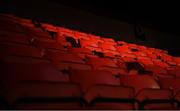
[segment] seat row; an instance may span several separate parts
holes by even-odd
[[[5,62],[1,63],[1,72],[2,70],[1,79],[1,95],[2,101],[5,105],[2,107],[13,109],[53,109],[92,109],[174,109],[178,108],[177,104],[179,103],[180,97],[179,93],[180,89],[179,85],[180,83],[180,78],[159,78],[157,83],[151,76],[145,75],[129,75],[117,77],[111,74],[107,71],[102,71],[96,70],[92,71],[84,70],[67,70],[59,71],[48,62],[44,61],[40,63],[27,63],[17,63],[10,61]]]

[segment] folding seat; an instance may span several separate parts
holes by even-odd
[[[100,43],[99,46],[100,48],[101,46],[102,50],[107,50],[116,51],[116,49],[113,44],[105,43]]]
[[[161,88],[166,89],[168,89],[173,90],[174,96],[180,89],[180,78],[159,78],[159,80],[158,81],[161,87]]]
[[[58,29],[58,34],[60,35],[64,35],[68,36],[75,37],[75,32],[69,29],[61,27],[56,28]]]
[[[121,46],[117,46],[117,50],[118,50],[120,54],[127,53],[132,53],[128,46],[129,45],[123,45]]]
[[[30,28],[26,28],[26,33],[27,31],[29,35],[39,38],[45,38],[52,39],[49,33],[44,31],[40,28],[32,28],[28,27]]]
[[[112,75],[111,72],[106,71],[94,70],[89,71],[87,70],[71,70],[70,77],[70,79],[72,82],[73,83],[79,84],[81,87],[83,92],[85,92],[85,93],[94,86],[98,84],[113,85],[120,85],[120,83],[119,79]]]
[[[156,89],[160,88],[159,86],[153,78],[154,77],[152,77],[148,75],[134,75],[130,76],[126,75],[127,76],[121,76],[120,79],[122,85],[125,86],[133,87],[135,90],[136,95],[140,90],[147,88],[156,88]]]
[[[120,54],[121,57],[124,62],[133,62],[137,61],[136,57],[137,58],[134,54],[126,53],[122,53],[124,54]]]
[[[133,87],[135,90],[136,98],[139,102],[140,104],[139,108],[142,109],[169,109],[173,108],[172,102],[173,98],[172,93],[168,90],[164,90],[160,89],[160,87],[156,81],[154,80],[152,76],[146,75],[134,75],[132,76],[121,76],[120,79],[122,85],[125,86]]]
[[[162,74],[167,75],[168,74],[166,69],[160,67],[156,65],[144,65],[144,68],[149,71],[151,71],[156,75],[158,75]]]
[[[88,49],[84,48],[76,48],[70,47],[68,48],[69,52],[74,53],[80,54],[80,53],[84,54],[88,54],[91,55],[92,53],[93,52]]]
[[[179,67],[180,65],[180,57],[173,57],[173,59],[176,63]]]
[[[75,38],[77,39],[81,39],[90,40],[90,38],[88,34],[82,32],[76,31],[75,32]]]
[[[173,96],[173,94],[171,90],[163,89],[145,89],[141,90],[137,95],[136,98],[139,102],[139,109],[152,110],[168,110],[168,109],[170,110],[175,109],[175,102]]]
[[[153,65],[153,62],[150,58],[146,57],[137,57],[138,62],[139,62],[144,65]]]
[[[91,40],[97,42],[103,42],[103,41],[100,36],[92,35],[93,34],[88,34]]]
[[[157,59],[157,55],[153,53],[149,52],[146,53],[149,58],[153,59]]]
[[[64,61],[65,62],[80,63],[86,63],[76,55],[74,55],[70,53],[63,52],[59,51],[50,51],[50,49],[47,53],[47,57],[51,60],[55,62]]]
[[[1,79],[3,78],[5,80],[1,80],[4,81],[9,80],[8,84],[11,82],[67,82],[69,81],[69,77],[61,72],[50,64],[45,62],[33,63],[19,63],[11,61],[5,61],[7,62],[3,62],[1,68],[2,68]]]
[[[20,20],[19,24],[26,27],[33,27],[31,28],[35,27],[32,21],[33,20],[27,19],[20,19]]]
[[[0,41],[1,43],[6,42],[12,42],[24,44],[30,44],[28,42],[28,38],[26,34],[19,33],[6,31],[0,31]]]
[[[0,46],[1,52],[2,50],[5,54],[10,55],[22,56],[33,57],[42,58],[44,55],[44,51],[42,50],[40,50],[34,47],[26,45],[17,44],[3,43],[5,44],[1,43]]]
[[[87,40],[82,40],[80,41],[82,49],[83,48],[87,48],[93,51],[93,50],[97,51],[101,51],[101,49],[98,45],[98,41],[95,41],[91,39],[91,41]]]
[[[109,71],[114,74],[115,74],[115,75],[120,73],[121,71],[121,70],[115,62],[115,60],[107,58],[91,58],[89,57],[87,61],[87,64],[91,65],[94,70],[100,70]]]
[[[180,67],[176,67],[170,70],[168,70],[168,73],[176,77],[180,77]]]
[[[156,59],[152,59],[152,60],[154,64],[163,68],[165,68],[169,67],[167,63],[163,62],[160,60]]]
[[[43,22],[42,27],[46,29],[45,30],[49,31],[56,32],[58,31],[56,27],[52,25],[44,23]]]
[[[166,62],[171,61],[173,61],[172,56],[166,54],[162,54],[161,56],[162,60]]]
[[[55,110],[66,109],[82,109],[83,103],[84,101],[81,95],[82,95],[81,91],[78,85],[74,84],[64,83],[59,82],[47,83],[49,82],[43,83],[37,83],[33,82],[31,83],[24,83],[22,84],[18,83],[16,84],[12,87],[7,90],[8,92],[9,93],[5,93],[4,96],[8,102],[11,109],[16,109],[20,110],[27,109],[31,110],[35,109],[42,110],[50,110],[57,109]]]
[[[104,42],[109,43],[116,44],[114,40],[111,38],[101,38]]]
[[[48,58],[52,61],[55,66],[57,66],[60,70],[72,68],[73,69],[83,69],[90,70],[91,68],[91,66],[87,65],[85,61],[76,55],[69,53],[62,52],[58,51],[48,51],[47,54],[47,58]]]
[[[96,85],[87,91],[89,92],[85,93],[85,95],[84,97],[88,104],[87,109],[99,109],[103,110],[122,109],[131,110],[135,108],[134,106],[135,102],[134,96],[134,92],[133,88],[127,87],[118,86],[114,85]]]
[[[77,54],[80,58],[84,59],[86,56],[87,55],[93,55],[92,51],[86,48],[77,48],[69,47],[68,50],[70,53]]]

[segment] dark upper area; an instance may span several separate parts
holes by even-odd
[[[179,36],[180,34],[178,26],[180,25],[178,14],[179,10],[178,3],[176,3],[165,1],[161,2],[143,1],[140,2],[127,0],[126,1],[110,0],[99,1],[89,0],[40,0],[32,1],[34,0],[18,1],[5,0],[0,2],[0,11],[3,12],[7,12],[14,13],[17,15],[24,17],[28,17],[37,19],[59,25],[58,21],[61,15],[57,15],[59,10],[57,7],[62,6],[64,6],[79,10],[81,10],[84,12],[105,18],[132,24],[138,23],[145,27],[156,30],[161,32],[175,35],[170,38],[170,45],[166,47],[172,46],[166,50],[170,49],[172,54],[176,55],[180,55],[178,51],[176,50],[179,50],[179,40],[180,42]],[[72,18],[67,18],[72,20],[66,20],[69,22],[64,21],[60,25],[68,27],[73,29],[79,29],[82,31],[88,32],[88,31],[92,33],[99,34],[101,30],[95,29],[94,29],[90,26],[85,26],[84,24],[88,22],[82,19],[84,17],[80,18],[83,25],[75,26],[68,26],[67,23],[71,23],[73,24],[75,22],[71,22],[74,18],[77,19],[76,17]],[[157,46],[157,48],[166,48],[165,46],[161,45],[162,46]],[[62,10],[60,11],[66,13],[70,12],[66,10]],[[72,12],[71,16],[68,15],[68,17],[74,17]],[[52,8],[52,4],[56,5],[55,8],[53,6]],[[41,18],[46,17],[45,20]],[[167,38],[167,42],[169,40],[168,36]],[[167,43],[163,42],[165,43],[163,44],[169,44]],[[163,37],[166,39],[166,36]],[[63,17],[66,19],[67,15],[66,17]],[[113,33],[112,36],[114,36]],[[85,29],[83,30],[80,29]],[[104,34],[107,35],[109,34]],[[147,43],[143,44],[144,45]]]

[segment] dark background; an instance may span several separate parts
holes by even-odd
[[[31,18],[39,20],[39,21],[51,23],[55,25],[62,26],[76,30],[79,30],[88,33],[115,38],[118,40],[122,40],[142,45],[164,49],[168,50],[172,55],[180,55],[179,51],[180,49],[180,37],[179,39],[180,33],[179,29],[180,21],[179,12],[180,8],[178,2],[163,1],[159,2],[147,1],[133,1],[127,0],[123,1],[117,0],[95,0],[97,1],[89,0],[35,0],[37,1],[31,0],[22,0],[16,1],[8,0],[0,1],[0,11],[5,12],[12,13],[19,16],[27,18]],[[136,40],[134,33],[134,24],[140,24],[146,33],[146,40]]]

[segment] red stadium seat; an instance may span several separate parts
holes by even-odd
[[[36,109],[41,110],[50,110],[57,109],[55,110],[66,109],[82,109],[82,104],[83,100],[81,96],[82,95],[80,90],[78,86],[77,85],[64,83],[55,82],[53,83],[31,83],[17,84],[15,85],[11,88],[9,88],[9,93],[7,93],[4,95],[6,98],[12,109],[27,110],[32,110]]]
[[[11,42],[25,44],[29,44],[28,39],[26,38],[28,38],[26,34],[23,34],[15,32],[11,32],[11,33],[8,31],[1,31],[0,34],[0,42],[2,43],[7,42]]]
[[[175,109],[175,104],[173,103],[175,103],[173,99],[173,95],[172,91],[168,90],[158,89],[144,89],[140,91],[136,97],[136,98],[140,103],[139,109],[152,110],[166,110]]]
[[[84,97],[85,97],[86,101],[90,104],[88,108],[89,109],[94,109],[99,110],[99,109],[103,110],[122,109],[132,109],[130,110],[134,109],[135,100],[134,99],[134,94],[133,89],[129,87],[125,87],[110,85],[95,85],[95,86],[88,90]]]
[[[180,89],[180,78],[159,78],[159,83],[161,87],[161,88],[165,89],[169,89],[173,90],[174,94],[176,94]]]
[[[118,79],[109,72],[105,71],[100,71],[96,70],[92,71],[84,70],[72,70],[70,76],[70,80],[74,83],[80,84],[81,88],[82,88],[83,92],[86,92],[95,85],[99,84],[112,85],[120,85],[120,83],[119,79]]]
[[[118,74],[122,71],[118,65],[116,64],[115,60],[107,58],[88,58],[87,64],[88,64],[92,66],[94,70],[101,70],[108,71],[114,74]]]
[[[9,55],[24,56],[33,57],[42,58],[44,55],[44,51],[31,46],[18,44],[14,44],[6,43],[7,44],[3,43],[5,44],[0,44],[0,47],[1,51],[2,51],[7,54]]]
[[[148,75],[133,75],[131,76],[122,76],[121,75],[120,80],[123,86],[126,86],[133,87],[135,90],[136,95],[140,90],[147,88],[158,89],[160,88],[156,81],[153,79],[154,78]]]

